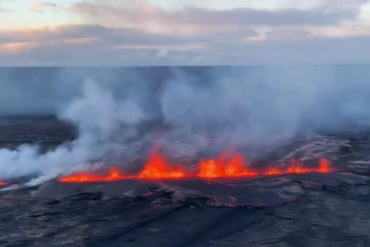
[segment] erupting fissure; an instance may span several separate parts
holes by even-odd
[[[313,168],[305,167],[303,163],[293,160],[283,168],[269,167],[262,170],[252,169],[249,162],[245,160],[241,154],[227,150],[221,153],[219,157],[215,159],[203,159],[199,161],[198,170],[194,172],[186,170],[180,166],[171,164],[159,153],[157,148],[154,148],[150,155],[149,159],[142,171],[134,175],[127,175],[123,174],[115,167],[111,167],[108,174],[104,175],[100,174],[85,172],[78,173],[59,178],[59,182],[68,183],[105,182],[109,182],[118,181],[126,179],[169,179],[192,178],[212,179],[219,178],[239,178],[263,176],[274,176],[288,174],[324,173],[328,173],[333,171],[333,170],[328,159],[321,159],[317,167]]]
[[[69,183],[76,183],[97,182],[110,182],[123,180],[127,178],[126,176],[122,175],[116,167],[111,167],[109,170],[109,174],[105,175],[100,175],[92,173],[86,172],[77,173],[69,176],[63,177],[59,179],[60,182]]]

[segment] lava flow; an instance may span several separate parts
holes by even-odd
[[[329,160],[325,159],[320,159],[318,168],[312,168],[304,167],[303,164],[298,162],[294,160],[292,160],[288,167],[284,169],[273,168],[269,168],[265,171],[260,174],[261,175],[266,175],[264,176],[273,175],[296,174],[318,173],[329,173],[333,171],[333,169],[331,168]]]
[[[103,175],[94,174],[94,173],[83,172],[60,178],[59,181],[65,183],[107,182],[118,181],[126,179],[153,179],[151,180],[166,179],[193,178],[209,179],[222,178],[242,178],[262,176],[275,176],[287,174],[327,173],[332,172],[329,160],[325,159],[321,159],[319,162],[318,167],[313,168],[305,167],[303,163],[293,160],[285,167],[280,168],[274,167],[269,167],[265,169],[258,170],[250,168],[249,162],[245,160],[241,154],[227,150],[221,153],[220,157],[213,159],[203,159],[199,161],[198,170],[194,172],[190,172],[179,166],[171,165],[158,151],[156,147],[151,153],[148,161],[141,172],[135,175],[124,175],[115,167],[110,168],[109,174]]]
[[[60,178],[59,181],[65,183],[77,183],[98,182],[111,182],[123,180],[127,178],[128,177],[126,177],[120,173],[116,167],[111,167],[109,171],[109,174],[105,175],[100,175],[92,173],[86,172],[77,173],[72,175]]]

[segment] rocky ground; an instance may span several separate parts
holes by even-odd
[[[337,171],[330,174],[289,175],[249,179],[187,180],[156,182],[128,180],[112,183],[78,184],[62,184],[54,180],[32,188],[20,187],[4,187],[0,194],[0,246],[61,246],[65,247],[69,246],[180,247],[207,246],[211,247],[264,246],[370,246],[370,132],[349,131],[347,132],[324,134],[301,138],[292,142],[291,147],[286,149],[283,159],[298,157],[308,159],[323,156],[331,159]],[[74,132],[67,127],[56,126],[52,120],[47,124],[41,120],[39,124],[25,132],[29,136],[36,132],[27,142],[50,146],[57,145],[69,138],[73,138]],[[0,132],[1,147],[17,146],[16,140],[24,141],[21,136],[23,132],[22,123],[18,123],[17,128],[13,128],[4,122],[0,128],[9,130]],[[51,130],[53,137],[38,128]],[[52,128],[63,129],[56,132]]]

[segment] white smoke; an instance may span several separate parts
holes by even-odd
[[[24,145],[15,150],[0,149],[0,170],[1,178],[10,178],[33,175],[37,175],[38,178],[33,182],[39,182],[67,173],[82,169],[87,166],[95,165],[96,166],[103,165],[98,162],[114,147],[114,138],[118,131],[122,130],[122,125],[129,125],[136,124],[144,119],[144,115],[139,107],[128,100],[120,101],[116,100],[109,91],[105,90],[92,81],[88,80],[84,84],[82,96],[70,102],[67,106],[59,115],[61,119],[73,123],[78,127],[79,133],[79,137],[71,143],[65,144],[41,155],[38,146]],[[130,128],[126,128],[124,135],[130,135],[132,131]]]
[[[36,176],[35,183],[73,172],[81,169],[109,165],[113,162],[120,162],[127,165],[126,161],[138,156],[145,160],[147,154],[142,153],[148,145],[160,139],[168,154],[175,157],[192,156],[209,151],[213,144],[224,147],[231,143],[241,147],[249,147],[277,145],[283,140],[288,139],[301,132],[312,132],[324,129],[334,130],[360,123],[366,127],[370,127],[370,112],[367,108],[370,104],[370,69],[348,70],[348,74],[329,68],[290,68],[278,67],[276,68],[255,68],[250,70],[209,68],[207,74],[198,75],[190,69],[171,69],[169,75],[163,76],[158,68],[151,70],[147,79],[134,73],[127,77],[128,82],[115,81],[105,82],[109,78],[127,78],[120,75],[113,76],[106,72],[96,83],[89,79],[81,87],[71,83],[65,85],[72,87],[63,91],[68,93],[54,102],[50,95],[45,101],[45,105],[51,102],[59,118],[72,123],[77,127],[79,135],[73,142],[64,144],[46,153],[40,153],[38,146],[23,145],[15,150],[0,149],[0,179],[13,178],[23,176]],[[33,113],[40,107],[39,103],[31,110],[35,95],[26,97],[26,106],[21,105],[17,112],[26,109]],[[165,130],[157,132],[145,123],[158,122]],[[59,85],[56,89],[50,87],[48,92],[52,94],[64,87]],[[70,75],[60,81],[74,80]],[[37,92],[46,91],[38,88]],[[17,91],[13,87],[10,92]]]

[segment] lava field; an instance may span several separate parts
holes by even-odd
[[[24,186],[21,179],[17,181],[3,181],[0,197],[0,246],[8,247],[12,246],[58,246],[63,247],[76,246],[175,247],[187,247],[290,246],[370,246],[370,212],[369,208],[370,196],[370,131],[356,129],[296,137],[281,156],[282,160],[305,159],[316,164],[320,158],[324,158],[330,161],[330,171],[324,172],[315,169],[302,172],[289,168],[278,174],[268,174],[261,172],[252,176],[186,176],[175,179],[128,177],[106,181],[63,182],[63,178],[51,180],[36,186]],[[0,138],[2,147],[14,147],[21,143],[37,143],[46,149],[51,148],[74,138],[74,132],[70,127],[53,120],[38,119],[44,124],[30,124],[29,120],[20,120],[10,123],[0,123]]]

